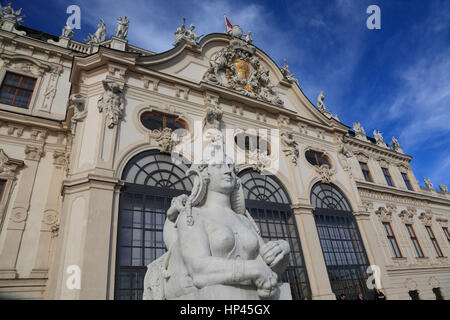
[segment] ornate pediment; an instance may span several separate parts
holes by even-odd
[[[379,207],[379,209],[374,213],[376,213],[378,217],[381,222],[392,222],[392,210],[389,210],[384,207]]]
[[[254,98],[279,106],[284,106],[283,100],[279,97],[277,92],[271,82],[269,75],[269,69],[261,64],[259,58],[255,56],[256,48],[248,42],[236,38],[231,40],[229,45],[219,51],[210,58],[210,66],[204,74],[203,79],[211,83],[235,90],[246,96]]]
[[[425,226],[431,226],[432,222],[432,220],[433,214],[431,210],[425,210],[425,212],[422,212],[419,217],[419,218]]]
[[[416,213],[416,209],[414,208],[409,208],[406,210],[402,210],[399,214],[399,216],[403,223],[408,224],[413,224],[414,220],[414,217]]]

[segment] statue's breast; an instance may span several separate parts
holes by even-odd
[[[211,220],[206,223],[207,232],[209,239],[211,252],[212,256],[221,257],[228,257],[231,252],[235,250],[235,238],[232,229],[225,225],[212,220]]]
[[[246,223],[239,218],[234,212],[232,215],[223,215],[209,219],[205,225],[209,239],[211,252],[212,256],[228,258],[233,259],[238,258],[246,260],[256,258],[259,251],[259,245],[258,236],[249,223]]]

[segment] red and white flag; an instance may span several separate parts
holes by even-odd
[[[232,28],[233,27],[231,23],[229,21],[226,16],[226,14],[224,14],[224,16],[226,27],[226,32],[229,32]]]

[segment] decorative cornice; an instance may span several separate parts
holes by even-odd
[[[388,187],[367,182],[363,181],[355,181],[357,187],[360,195],[364,198],[375,200],[389,201],[399,203],[403,203],[408,205],[421,206],[428,206],[431,202],[435,203],[439,203],[445,205],[450,205],[450,200],[423,193],[419,193],[415,191],[404,190],[396,188]]]

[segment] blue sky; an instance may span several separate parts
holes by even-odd
[[[224,12],[233,24],[238,24],[246,31],[251,30],[255,45],[267,53],[280,67],[285,57],[292,72],[296,74],[303,91],[313,103],[322,89],[325,95],[325,105],[347,125],[360,121],[369,136],[375,128],[382,132],[385,140],[390,142],[393,135],[397,137],[405,153],[414,156],[411,163],[418,182],[423,185],[423,177],[430,177],[435,187],[442,183],[450,186],[450,0],[394,0],[384,1],[366,0],[232,1],[176,1],[172,0],[158,1],[130,0],[126,1],[94,0],[48,0],[44,1],[14,0],[1,3],[12,2],[15,8],[23,7],[24,25],[59,36],[68,16],[66,7],[75,3],[81,7],[81,30],[75,30],[75,40],[82,40],[95,31],[100,16],[106,21],[108,38],[115,31],[117,17],[126,15],[131,19],[128,38],[131,44],[157,52],[165,51],[172,48],[175,30],[181,23],[183,17],[187,17],[187,24],[195,23],[198,35],[224,31]],[[374,4],[381,8],[381,30],[366,29],[367,7]]]

